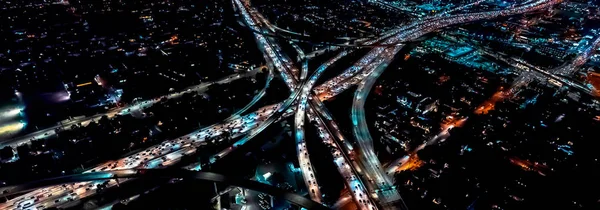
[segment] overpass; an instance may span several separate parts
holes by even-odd
[[[540,0],[522,7],[513,8],[509,11],[497,11],[485,13],[472,13],[464,15],[453,15],[445,17],[436,17],[416,22],[392,31],[370,44],[381,44],[382,47],[376,47],[366,56],[358,62],[348,71],[337,77],[331,82],[325,83],[330,85],[317,92],[333,96],[349,87],[365,81],[363,79],[370,80],[366,77],[384,64],[389,63],[404,44],[402,43],[416,40],[423,35],[450,25],[492,18],[531,11],[550,6],[560,2],[560,0]],[[211,158],[211,163],[221,158],[245,143],[255,136],[272,123],[284,117],[291,116],[295,109],[301,111],[308,106],[308,112],[315,111],[314,115],[323,115],[327,118],[327,113],[320,111],[313,103],[301,103],[315,97],[313,93],[306,94],[303,89],[309,89],[313,91],[312,87],[313,83],[299,76],[300,70],[293,65],[292,61],[285,55],[277,44],[265,37],[262,33],[268,33],[268,25],[261,16],[251,11],[249,7],[236,0],[233,5],[241,14],[252,30],[261,33],[255,33],[255,37],[268,62],[278,70],[292,93],[285,101],[274,106],[273,110],[263,116],[254,117],[248,126],[241,126],[247,135],[227,149]],[[350,178],[346,183],[351,187],[364,188],[364,185],[358,186],[353,183],[361,179],[357,176],[353,177],[354,171],[343,169],[351,163],[346,156],[337,154],[339,158],[339,168],[342,174],[348,174]],[[199,141],[208,135],[199,133],[190,134],[191,139],[179,139],[180,144]],[[215,129],[215,134],[228,127],[224,125]],[[357,199],[356,193],[350,192],[355,194],[355,201],[365,204],[362,198]],[[378,171],[362,170],[366,172],[380,172]],[[300,103],[300,106],[293,106],[294,103]],[[332,126],[334,131],[338,130],[336,126]],[[227,125],[239,125],[232,122]],[[376,166],[368,161],[363,162]],[[376,209],[367,207],[362,209]],[[104,179],[115,179],[110,177]],[[124,167],[131,167],[129,164]],[[331,132],[322,132],[326,134]]]
[[[127,178],[151,178],[155,179],[166,178],[176,178],[191,179],[215,182],[227,184],[268,194],[279,199],[284,199],[297,206],[307,209],[325,210],[329,208],[302,196],[273,186],[254,181],[237,178],[211,172],[197,172],[180,169],[127,169],[125,170],[120,170],[88,173],[64,176],[49,178],[26,183],[9,186],[0,188],[3,196],[9,196],[34,190],[40,188],[78,182]]]

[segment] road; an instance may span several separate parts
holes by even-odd
[[[254,33],[255,37],[260,49],[268,56],[268,62],[272,63],[281,74],[280,75],[291,90],[295,88],[293,85],[295,78],[297,81],[299,74],[299,69],[293,65],[293,62],[288,58],[286,54],[282,53],[282,49],[277,44],[273,44],[271,40],[259,33]],[[273,28],[268,21],[253,8],[252,8],[247,0],[244,3],[240,0],[233,0],[234,7],[242,16],[247,25],[249,25],[253,30],[261,32],[267,32],[274,29]],[[291,72],[291,76],[282,72]]]
[[[364,82],[360,83],[355,93],[351,113],[351,118],[354,135],[361,152],[359,156],[359,161],[366,171],[371,173],[366,173],[369,177],[369,181],[378,194],[379,200],[383,203],[392,203],[396,202],[403,207],[400,209],[408,209],[399,194],[394,187],[394,181],[383,171],[383,167],[374,151],[373,144],[373,140],[369,132],[369,127],[367,124],[364,107],[366,99],[368,96],[372,87],[377,79],[385,69],[385,65],[373,71]]]
[[[266,120],[268,115],[275,112],[278,105],[272,105],[261,108],[257,111],[241,117],[237,117],[225,123],[213,125],[179,138],[166,141],[158,145],[153,146],[124,158],[117,160],[107,162],[84,172],[87,173],[101,171],[142,168],[163,168],[177,163],[184,154],[191,154],[195,152],[197,146],[202,145],[205,140],[211,137],[217,137],[227,130],[231,132],[234,136],[240,136],[247,132],[256,128],[260,121]],[[12,209],[29,202],[33,202],[35,206],[44,205],[45,208],[62,205],[71,201],[90,196],[96,194],[95,190],[101,182],[93,181],[94,182],[76,183],[70,186],[55,186],[36,190],[10,200],[7,202],[0,204],[0,209]],[[112,187],[117,185],[116,181],[109,181],[106,187]],[[119,180],[122,182],[128,181],[126,180]]]
[[[560,83],[568,86],[576,90],[592,96],[597,96],[596,90],[591,89],[578,83],[572,81],[563,76],[571,76],[594,54],[590,53],[585,53],[586,57],[579,56],[572,61],[554,69],[546,70],[536,66],[534,66],[518,58],[510,57],[512,58],[506,58],[507,56],[494,53],[487,50],[481,50],[479,51],[491,56],[512,66],[517,69],[519,69],[521,73],[513,82],[509,88],[504,93],[507,97],[511,97],[517,94],[521,89],[523,87],[536,80],[544,82],[548,81],[552,81],[557,84]],[[569,72],[570,75],[563,75],[560,73]],[[564,69],[569,69],[568,71]]]
[[[410,164],[413,164],[415,159],[419,151],[424,149],[428,146],[433,145],[439,142],[444,142],[450,135],[450,130],[456,127],[461,127],[468,119],[468,117],[462,118],[458,118],[450,117],[453,118],[441,126],[441,131],[422,144],[418,146],[403,157],[391,162],[385,170],[387,174],[393,175],[394,173],[400,172],[409,168]]]
[[[267,56],[270,63],[279,71],[281,76],[292,91],[290,97],[281,103],[261,108],[257,111],[244,116],[234,116],[225,123],[209,127],[177,139],[166,141],[161,144],[123,159],[108,162],[88,171],[125,169],[132,168],[156,168],[165,167],[178,162],[182,155],[195,152],[195,146],[202,144],[207,137],[215,137],[229,131],[233,136],[244,136],[243,138],[224,151],[214,156],[210,161],[213,162],[227,154],[254,137],[272,123],[291,115],[296,107],[291,106],[301,95],[303,89],[312,84],[308,81],[299,81],[299,71],[285,55],[278,46],[256,32],[255,37],[261,48]],[[397,43],[417,38],[429,32],[451,25],[478,20],[527,12],[548,7],[561,1],[555,1],[536,2],[504,11],[498,11],[483,13],[475,13],[428,19],[405,27],[401,27],[398,33],[386,39],[383,43],[390,46],[375,48],[348,71],[335,78],[333,82],[326,82],[324,88],[317,87],[316,92],[320,94],[319,99],[332,97],[353,85],[357,84],[385,63],[390,61],[403,45]],[[98,182],[75,184],[71,186],[56,186],[37,190],[18,197],[0,205],[0,209],[13,208],[34,200],[34,206],[41,205],[45,207],[60,205],[67,202],[71,199],[76,199],[94,194],[94,190]],[[348,175],[347,184],[353,191],[354,197],[361,209],[375,209],[374,203],[370,199],[366,189],[359,178],[349,164],[348,156],[338,149],[335,161],[340,161],[338,168],[342,174]],[[242,14],[243,18],[258,31],[268,29],[255,11],[248,12],[249,4],[244,4],[238,0],[234,0],[234,4]],[[313,116],[326,115],[317,113],[320,106],[315,106],[313,101],[309,110],[309,117],[312,110]],[[309,99],[316,100],[315,96],[307,95]],[[106,186],[118,185],[109,181]],[[318,122],[324,123],[320,117]]]
[[[240,136],[254,128],[277,108],[277,105],[264,106],[257,111],[244,116],[239,115],[245,111],[256,103],[264,94],[273,76],[272,71],[270,71],[265,87],[254,97],[252,101],[243,108],[237,111],[221,123],[217,123],[182,137],[172,140],[166,141],[159,145],[153,146],[143,151],[115,161],[109,161],[103,164],[99,165],[84,172],[85,173],[110,170],[138,168],[162,168],[177,163],[183,154],[190,154],[195,152],[195,147],[203,144],[204,140],[210,137],[215,137],[220,135],[225,131],[230,132],[234,137]],[[15,198],[5,203],[0,204],[0,209],[14,208],[24,203],[35,201],[33,206],[42,206],[46,207],[57,206],[95,194],[96,185],[101,183],[95,182],[79,183],[70,187],[57,186],[46,189],[41,189]],[[219,82],[226,83],[241,77],[235,76]],[[110,181],[106,186],[111,187],[117,185],[116,181]],[[72,189],[76,194],[68,193]],[[174,97],[182,95],[170,94]],[[35,199],[25,199],[33,196]],[[128,180],[121,180],[124,182]]]
[[[393,58],[395,54],[391,48],[397,47],[402,45],[401,43],[415,40],[426,34],[449,26],[482,20],[525,13],[547,8],[562,2],[562,0],[540,0],[521,6],[511,8],[507,10],[471,13],[428,18],[411,23],[392,31],[397,33],[390,37],[382,41],[382,45],[390,45],[385,47],[375,47],[370,52],[341,74],[315,88],[315,92],[322,100],[326,100],[339,93],[346,90],[362,81],[371,72],[378,66],[383,65],[385,60],[383,57],[389,57]]]
[[[312,200],[320,203],[322,195],[319,188],[317,181],[314,175],[314,169],[310,161],[304,137],[304,112],[306,105],[306,100],[314,83],[322,71],[318,71],[312,74],[310,82],[305,82],[308,71],[308,65],[304,53],[299,47],[292,45],[298,52],[300,58],[303,62],[301,72],[298,73],[292,62],[279,51],[281,48],[271,40],[257,34],[257,40],[259,45],[263,45],[264,51],[280,72],[282,78],[289,78],[286,82],[295,94],[291,95],[300,95],[300,101],[297,105],[295,117],[295,136],[297,147],[297,155],[304,182],[308,189],[308,193]],[[237,9],[243,14],[252,14],[252,16],[245,18],[247,25],[260,26],[253,29],[258,31],[275,30],[272,25],[257,12],[253,10],[248,3],[244,4],[240,1],[236,1]],[[296,96],[287,100],[290,104],[296,102]]]
[[[361,155],[360,161],[368,173],[370,178],[377,180],[376,189],[384,191],[394,184],[384,173],[382,167],[373,151],[372,144],[372,140],[370,136],[364,115],[364,100],[378,76],[384,71],[387,66],[402,47],[400,43],[416,39],[430,32],[453,25],[465,23],[484,19],[488,19],[533,11],[551,6],[561,1],[539,1],[518,7],[514,7],[508,10],[500,11],[482,12],[427,18],[402,28],[397,34],[383,41],[383,45],[388,43],[389,47],[381,47],[375,48],[353,65],[341,74],[319,86],[315,90],[321,100],[326,100],[356,84],[360,85],[355,95],[352,116],[354,133],[360,147]],[[374,75],[367,78],[368,75]]]
[[[570,76],[576,72],[579,68],[587,62],[600,43],[600,35],[582,53],[570,62],[550,70],[545,70],[527,63],[521,59],[515,58],[506,59],[505,56],[486,50],[479,51],[491,56],[512,66],[521,72],[508,89],[497,93],[481,105],[476,108],[475,114],[486,114],[488,110],[493,109],[494,103],[507,97],[511,97],[517,94],[522,88],[534,80],[543,81],[553,80],[567,85],[590,95],[594,95],[594,90],[590,90],[580,85],[558,76]],[[408,155],[392,162],[387,170],[388,173],[400,172],[409,162],[410,157],[427,146],[439,141],[444,141],[449,135],[448,130],[461,125],[469,118],[462,118],[454,124],[443,127],[442,131],[420,146]]]
[[[305,133],[304,129],[305,123],[306,109],[312,88],[318,79],[329,66],[346,55],[346,53],[341,53],[319,67],[311,76],[304,87],[302,89],[300,100],[298,103],[295,115],[295,137],[297,144],[298,156],[305,181],[309,187],[309,194],[313,197],[319,196],[319,198],[313,198],[314,201],[320,202],[320,192],[317,181],[314,177],[313,174],[314,169],[310,163],[310,159],[306,150]],[[307,70],[306,66],[302,71],[301,79],[305,79],[305,75]]]
[[[155,103],[159,102],[161,98],[173,99],[181,96],[186,93],[195,92],[199,92],[207,90],[207,88],[214,84],[226,84],[245,77],[255,75],[261,67],[259,67],[252,71],[240,74],[233,74],[216,81],[203,83],[188,88],[184,90],[143,101],[128,106],[112,109],[105,113],[97,114],[92,116],[80,118],[73,120],[28,134],[10,139],[0,141],[0,148],[8,146],[15,148],[20,145],[28,143],[33,140],[42,139],[56,135],[55,130],[58,129],[66,130],[71,129],[71,126],[80,124],[84,126],[93,121],[97,121],[102,117],[106,115],[107,117],[111,118],[117,115],[125,115],[135,111],[142,110],[151,106]]]
[[[314,202],[299,195],[277,188],[277,187],[251,180],[242,179],[234,177],[230,177],[212,172],[195,172],[187,170],[177,169],[127,169],[125,170],[118,170],[103,172],[99,172],[66,176],[56,177],[5,188],[2,188],[3,191],[20,192],[29,190],[54,184],[60,184],[78,181],[83,181],[98,180],[102,182],[117,179],[129,179],[141,177],[150,178],[171,178],[194,179],[222,183],[266,193],[279,199],[284,199],[297,206],[308,209],[317,209],[322,210],[327,208],[318,203]]]
[[[292,62],[284,57],[280,52],[272,53],[281,48],[275,45],[261,39],[260,35],[257,35],[259,44],[265,44],[264,49],[269,56],[270,60],[274,62],[275,66],[279,66],[281,77],[285,79],[290,88],[296,87],[296,90],[300,89],[301,94],[300,101],[297,106],[295,118],[295,128],[298,156],[303,176],[308,187],[312,200],[320,201],[320,193],[315,179],[313,174],[314,170],[310,164],[309,154],[306,148],[304,137],[304,122],[305,110],[307,106],[307,101],[310,96],[310,91],[321,74],[327,67],[340,58],[347,54],[343,52],[337,56],[325,65],[315,71],[308,81],[299,86],[297,84],[304,81],[307,70],[305,64],[303,66],[303,72],[301,72],[300,81],[297,80],[297,73]],[[237,0],[238,9],[246,19],[248,25],[257,26],[259,21],[264,19],[256,12],[246,12],[239,7],[245,7],[246,10],[251,10],[248,3],[244,4]],[[349,188],[356,188],[355,184],[356,180],[346,180]],[[263,24],[265,28],[255,28],[256,31],[268,30],[268,24]],[[361,203],[361,199],[356,197],[357,204]],[[374,209],[374,207],[369,208],[365,206],[360,209]],[[357,179],[357,176],[351,176],[355,179]],[[365,192],[362,196],[368,196]],[[243,15],[248,13],[248,16]],[[250,13],[254,16],[249,16]]]
[[[305,111],[309,94],[316,80],[321,74],[317,73],[312,75],[310,80],[302,89],[300,95],[300,101],[297,106],[294,118],[295,122],[294,132],[295,134],[297,154],[298,160],[306,186],[307,186],[309,195],[310,195],[312,200],[321,203],[322,201],[322,193],[320,192],[319,185],[315,176],[314,175],[314,169],[309,157],[306,145],[304,125],[305,125]],[[308,70],[308,60],[304,60],[302,64],[302,70],[300,78],[301,81],[305,81]],[[298,51],[303,58],[304,56],[304,52],[297,47],[295,47]]]
[[[316,125],[319,135],[325,144],[329,146],[332,155],[334,159],[334,163],[339,172],[344,179],[345,183],[349,190],[351,195],[359,209],[372,210],[377,209],[376,203],[371,198],[368,191],[351,163],[351,158],[346,155],[341,149],[340,145],[335,141],[333,135],[327,127],[325,123],[313,109],[309,109],[308,114],[309,118],[317,123]]]
[[[586,63],[596,50],[600,44],[600,36],[597,36],[595,40],[582,52],[570,63],[554,69],[549,70],[550,73],[556,75],[569,76],[575,73],[579,68],[580,67]]]
[[[402,47],[402,45],[393,45],[395,43],[412,40],[432,31],[451,25],[498,17],[522,13],[548,7],[561,1],[551,1],[547,2],[541,1],[503,11],[484,12],[429,18],[400,29],[398,34],[392,36],[382,43],[392,45],[391,47],[379,47],[374,49],[356,63],[345,72],[320,86],[315,90],[321,100],[325,100],[333,96],[362,81],[372,72],[379,67],[385,67]],[[293,83],[297,77],[296,71],[291,71],[291,73],[287,73],[292,65],[290,61],[280,58],[281,52],[276,50],[276,53],[271,53],[271,58],[275,58],[275,63],[289,68],[279,68],[283,79],[288,78],[289,88],[294,87]],[[247,21],[261,19],[254,16],[259,16],[256,11],[250,12],[253,16],[248,15],[244,15]],[[297,119],[297,128],[300,129],[303,125],[303,120]],[[298,111],[303,112],[306,105],[300,103]],[[249,3],[243,5],[238,0],[238,6],[243,7],[250,8]],[[280,49],[272,46],[266,46],[267,52],[271,49]],[[254,30],[270,30],[258,27]],[[299,137],[303,138],[302,132],[297,132]],[[379,165],[370,164],[380,169]],[[256,26],[260,24],[258,24],[248,24]],[[243,14],[248,12],[241,11]]]
[[[300,101],[296,110],[295,121],[295,133],[297,145],[298,156],[305,181],[309,189],[309,193],[313,199],[313,200],[320,201],[318,187],[313,175],[314,170],[310,164],[309,155],[308,151],[306,151],[306,147],[304,139],[304,118],[310,91],[321,74],[327,67],[342,57],[346,55],[346,50],[332,59],[325,65],[316,70],[310,79],[302,85]],[[290,66],[295,66],[287,59],[278,56],[282,55],[278,52],[269,57],[274,60],[275,64],[286,68],[279,68],[283,78],[289,78],[288,83],[288,87],[295,87],[298,82],[297,77],[297,72]],[[359,177],[354,175],[349,177],[354,177],[354,179],[348,179],[346,183],[349,189],[356,188],[356,180]],[[355,197],[356,203],[364,208],[360,209],[374,209],[374,206],[363,205],[360,203],[367,202],[356,195]],[[251,14],[255,16],[246,18],[246,21],[251,20],[257,21],[263,18],[256,12],[246,12],[246,14]],[[269,49],[281,49],[278,47],[274,46],[268,42],[262,42],[269,45],[264,47],[269,54]],[[301,72],[300,80],[303,81],[306,73],[306,64],[303,64],[303,72]],[[364,193],[358,193],[368,198],[367,191]],[[245,4],[246,9],[250,9],[249,4]],[[248,25],[260,25],[255,23],[248,23]],[[257,30],[270,30],[268,29],[254,28]],[[238,7],[243,4],[239,1]],[[264,27],[270,27],[266,23]]]

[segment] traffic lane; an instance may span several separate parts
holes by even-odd
[[[100,181],[93,181],[74,184],[71,190],[66,189],[56,192],[63,198],[55,199],[48,199],[40,200],[41,203],[35,204],[38,206],[42,205],[46,207],[51,207],[64,205],[70,202],[96,194],[96,190],[98,189],[99,185],[105,184],[107,189],[108,188],[115,186],[118,184],[116,180],[104,180]],[[154,159],[150,159],[144,164],[139,164],[144,168],[163,168],[173,164],[177,162],[184,154],[188,153],[195,152],[195,148],[185,148],[168,154],[167,158],[163,159],[156,156],[148,155],[144,157],[151,158],[156,158]],[[154,162],[152,166],[146,165],[150,162],[156,161],[154,160],[159,160],[156,162]],[[131,180],[129,179],[123,179],[119,181],[121,183]],[[101,170],[104,171],[109,171],[107,170]]]
[[[308,113],[310,119],[318,123],[316,124],[318,131],[319,135],[323,140],[326,144],[330,145],[332,149],[331,152],[334,158],[334,162],[337,167],[338,171],[344,178],[346,186],[351,189],[351,193],[356,205],[361,209],[365,209],[372,210],[377,209],[370,200],[367,196],[367,192],[360,183],[360,181],[348,163],[346,158],[343,156],[341,151],[335,141],[332,137],[332,135],[326,127],[323,121],[316,116],[317,113],[311,108]]]
[[[111,161],[100,165],[83,173],[88,173],[93,171],[97,171],[111,169],[118,167],[126,169],[129,168],[133,168],[137,167],[142,163],[144,159],[150,159],[161,153],[160,150],[161,145],[171,144],[175,146],[183,144],[190,144],[194,142],[199,139],[186,138],[192,136],[196,133],[191,134],[175,140],[166,141],[160,145],[150,147],[142,152],[139,152],[128,157],[121,159],[117,161]],[[258,112],[262,114],[253,113],[249,115],[251,117],[246,117],[247,121],[243,122],[240,122],[240,119],[236,120],[233,124],[238,126],[247,127],[243,130],[248,130],[251,126],[245,126],[246,122],[247,123],[257,124],[253,120],[257,120],[263,116],[262,112],[268,114],[273,111],[273,107],[278,107],[278,105],[272,105],[261,108]],[[202,134],[204,138],[211,136],[215,136],[220,134],[219,130],[227,126],[216,126],[210,129],[198,132]],[[35,191],[31,193],[43,193],[44,189],[41,191]],[[2,205],[4,208],[8,202]],[[231,124],[232,122],[227,123]]]
[[[125,115],[133,111],[140,110],[150,107],[164,97],[170,99],[179,97],[185,93],[187,93],[204,90],[215,83],[226,84],[244,77],[255,75],[261,67],[259,67],[247,73],[231,75],[216,81],[208,82],[186,88],[185,90],[168,94],[151,99],[146,100],[126,107],[114,108],[105,113],[97,114],[92,116],[74,120],[29,134],[0,142],[0,147],[10,146],[11,147],[16,147],[20,145],[28,143],[32,140],[43,139],[55,135],[55,129],[59,128],[67,130],[71,128],[71,125],[80,124],[84,126],[93,121],[98,121],[105,115],[111,118],[117,115]]]

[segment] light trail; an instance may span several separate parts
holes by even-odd
[[[396,47],[394,44],[414,40],[424,35],[433,31],[453,25],[461,24],[485,19],[489,19],[506,16],[530,12],[550,7],[563,1],[561,0],[541,0],[525,5],[505,10],[472,13],[435,17],[417,21],[392,31],[397,33],[386,40],[382,41],[382,45],[392,45],[389,47],[377,47],[373,49],[353,66],[349,68],[341,74],[334,78],[316,87],[315,90],[316,94],[325,99],[331,98],[331,96],[345,90],[361,81],[369,72],[362,74],[356,74],[360,71],[369,70],[373,68],[364,68],[370,65],[378,66],[382,65],[385,59],[374,60],[380,63],[368,63],[378,57],[384,57],[389,56],[393,58],[394,53],[389,53],[389,48]]]
[[[226,84],[239,79],[254,75],[256,70],[242,74],[233,74],[212,82],[205,82],[185,89],[175,93],[171,93],[151,99],[139,102],[131,105],[110,110],[108,112],[94,115],[93,116],[76,119],[65,123],[28,134],[0,142],[0,148],[8,146],[15,148],[20,145],[29,143],[34,140],[44,139],[56,135],[55,129],[61,129],[66,130],[70,129],[72,125],[80,124],[84,126],[93,121],[96,121],[105,115],[111,118],[118,115],[125,115],[138,110],[142,110],[147,108],[158,102],[163,98],[172,99],[178,98],[187,93],[203,91],[214,84]]]
[[[273,76],[272,71],[270,71],[265,85],[261,91],[254,97],[252,101],[243,108],[237,111],[229,117],[222,121],[227,123],[222,124],[216,123],[182,137],[164,142],[159,145],[152,146],[145,150],[115,161],[110,161],[83,172],[86,173],[96,171],[140,168],[163,168],[174,164],[178,162],[183,154],[190,154],[195,152],[195,146],[200,146],[205,139],[218,136],[222,134],[223,130],[238,130],[238,132],[233,132],[234,136],[240,136],[257,125],[256,121],[265,120],[260,117],[264,114],[268,115],[273,113],[273,107],[277,107],[277,105],[266,106],[261,108],[257,111],[244,116],[239,116],[244,112],[258,102],[268,87]],[[12,199],[4,203],[0,204],[0,209],[14,208],[25,201],[31,196],[40,197],[33,207],[42,205],[46,208],[54,206],[58,206],[68,202],[90,196],[95,194],[96,185],[101,184],[100,182],[88,182],[84,183],[77,183],[76,195],[70,195],[56,202],[51,199],[59,195],[69,194],[66,188],[61,190],[61,187],[55,187],[39,189]],[[107,188],[112,187],[117,185],[117,181],[109,181]],[[224,81],[240,77],[232,77]],[[120,180],[124,182],[128,180]],[[92,187],[88,187],[91,183]],[[67,197],[72,199],[66,199]]]
[[[377,79],[388,65],[382,65],[372,72],[364,82],[359,84],[358,88],[355,93],[351,113],[351,117],[353,128],[353,133],[359,146],[360,146],[361,154],[359,157],[360,161],[364,167],[364,170],[369,172],[371,188],[378,190],[379,193],[378,198],[384,203],[392,203],[398,201],[402,209],[408,209],[406,205],[399,194],[395,189],[393,180],[388,175],[384,173],[383,168],[377,156],[374,151],[373,144],[373,140],[370,134],[365,115],[364,106],[366,100],[372,87]]]
[[[350,163],[351,158],[348,158],[344,152],[340,148],[337,142],[334,140],[333,135],[319,116],[312,108],[308,110],[308,115],[311,120],[317,122],[316,128],[317,127],[319,135],[322,139],[324,143],[328,145],[332,148],[331,153],[334,158],[334,162],[339,172],[345,180],[345,184],[348,188],[359,209],[370,210],[374,210],[378,209],[376,205],[371,198],[368,191],[363,183],[360,179],[358,174]]]
[[[352,86],[361,83],[355,95],[352,117],[354,128],[354,133],[361,147],[360,150],[365,158],[362,162],[368,167],[367,171],[371,173],[371,177],[376,177],[384,180],[388,177],[382,174],[382,170],[377,158],[372,149],[372,142],[364,116],[364,99],[370,90],[372,85],[377,78],[385,69],[402,46],[397,46],[394,48],[390,47],[386,48],[376,48],[372,50],[355,65],[349,68],[342,74],[326,82],[315,90],[321,99],[327,99],[336,94],[347,89]],[[411,24],[401,29],[399,33],[383,41],[383,44],[391,44],[408,40],[413,40],[432,31],[452,25],[505,16],[528,12],[545,8],[561,2],[562,1],[539,1],[524,6],[511,8],[510,10],[472,13],[430,18],[423,21]],[[364,79],[368,74],[373,74],[366,81]],[[359,74],[358,71],[363,71],[363,74]],[[385,180],[382,185],[386,185]],[[388,185],[393,182],[389,181]]]
[[[255,136],[273,122],[290,115],[294,110],[289,108],[301,94],[301,89],[310,83],[296,81],[298,69],[294,67],[289,59],[285,57],[278,46],[272,44],[261,35],[255,34],[256,39],[276,69],[280,71],[281,75],[293,94],[282,103],[262,108],[258,111],[242,117],[233,117],[229,122],[192,133],[178,139],[167,141],[160,145],[155,146],[124,159],[108,162],[91,170],[104,170],[111,168],[160,167],[165,167],[178,161],[182,154],[189,154],[195,152],[195,146],[202,142],[207,138],[220,135],[225,130],[240,130],[234,136],[246,135],[241,141],[230,147],[230,151],[246,142],[251,138]],[[329,84],[326,88],[321,89],[320,93],[325,93],[328,97],[332,97],[351,86],[359,83],[372,72],[385,63],[390,62],[402,46],[394,43],[412,40],[432,31],[452,25],[486,19],[528,12],[545,8],[561,2],[560,0],[539,1],[519,7],[515,7],[508,10],[464,14],[430,19],[412,24],[406,27],[401,27],[396,34],[385,39],[383,43],[391,46],[374,48],[368,55],[373,56],[359,61],[365,68],[351,68],[334,82]],[[2,209],[9,208],[22,203],[29,196],[37,196],[42,195],[44,201],[48,201],[48,192],[60,192],[68,194],[67,187],[58,186],[37,190],[9,201],[0,205]],[[362,209],[375,209],[374,203],[365,201],[369,196],[359,177],[349,176],[349,185],[353,190],[354,195]],[[244,5],[238,0],[233,0],[244,19],[259,31],[257,24],[264,24],[259,22],[255,24],[252,16],[246,10]],[[72,186],[77,186],[74,197],[80,198],[94,194],[93,190],[86,190],[81,184]],[[344,158],[337,158],[333,161],[343,163]],[[309,112],[320,107],[312,105]],[[168,151],[164,151],[166,147],[172,148]],[[152,161],[150,165],[146,165],[148,161]],[[339,172],[353,174],[354,172]],[[225,152],[217,155],[229,154]],[[110,182],[108,186],[114,186]],[[347,163],[345,165],[352,169]]]

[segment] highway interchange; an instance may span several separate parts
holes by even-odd
[[[210,137],[217,137],[229,131],[233,138],[242,138],[226,149],[214,155],[209,163],[214,163],[251,139],[273,123],[290,116],[294,116],[294,127],[299,163],[311,199],[321,203],[321,195],[306,146],[304,131],[305,117],[314,122],[320,136],[325,144],[330,145],[334,163],[342,176],[358,209],[407,209],[398,193],[393,187],[393,181],[385,172],[373,150],[372,143],[364,115],[364,103],[372,86],[388,65],[402,48],[404,42],[412,41],[428,33],[453,25],[530,12],[550,7],[562,2],[558,0],[538,0],[499,11],[453,14],[447,13],[429,18],[420,19],[391,31],[379,38],[365,41],[364,44],[380,43],[384,46],[374,48],[352,66],[337,76],[315,87],[317,80],[328,67],[352,51],[344,50],[323,64],[309,76],[305,64],[299,69],[294,61],[287,56],[272,37],[266,37],[259,33],[255,33],[255,38],[267,61],[279,74],[291,91],[291,95],[281,103],[265,106],[252,113],[241,116],[237,113],[219,123],[202,129],[176,139],[169,140],[127,157],[114,161],[110,161],[88,170],[84,173],[99,171],[150,168],[164,168],[178,162],[184,154],[191,154]],[[128,179],[105,181],[94,181],[39,189],[0,204],[0,209],[29,208],[44,208],[63,205],[72,201],[93,195],[97,186],[104,183],[108,187],[116,186]],[[352,109],[353,132],[357,148],[343,136],[322,102],[331,98],[357,84],[359,88],[355,91]],[[248,1],[232,0],[234,7],[241,16],[244,22],[254,30],[265,32],[277,30],[252,7]],[[578,58],[574,64],[550,72],[550,74],[568,74],[585,62]],[[200,171],[204,166],[197,164],[186,168]],[[243,109],[244,112],[258,101],[259,97]],[[451,12],[455,12],[472,5],[464,5]],[[302,53],[298,56],[303,60],[310,58]],[[262,90],[260,96],[265,95]]]

